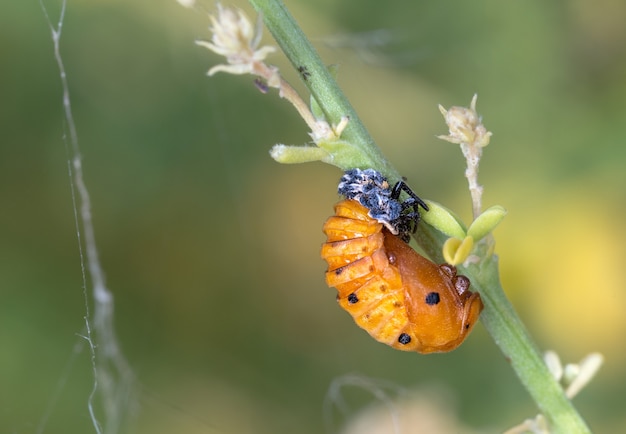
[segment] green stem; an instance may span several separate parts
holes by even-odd
[[[590,429],[565,394],[562,387],[554,378],[544,362],[540,352],[504,292],[499,280],[497,256],[491,255],[480,264],[471,265],[461,271],[471,279],[473,288],[480,292],[485,308],[481,316],[481,321],[511,365],[525,387],[550,425],[552,433],[591,433]],[[488,252],[480,252],[487,256]]]
[[[486,258],[482,263],[469,266],[462,270],[470,279],[474,288],[479,291],[486,307],[480,319],[517,374],[551,427],[553,433],[590,433],[589,429],[548,369],[538,349],[501,288],[496,257],[483,252]],[[284,5],[281,0],[248,0],[262,14],[266,25],[296,70],[309,72],[302,79],[330,122],[337,124],[342,117],[349,116],[350,121],[341,138],[357,147],[362,154],[356,167],[371,167],[384,174],[392,183],[400,179],[397,170],[385,159],[324,64]],[[416,238],[429,254],[440,260],[444,237],[433,229],[424,226]]]
[[[377,146],[327,68],[296,22],[287,9],[282,1],[270,0],[249,0],[255,9],[262,14],[265,23],[277,42],[296,70],[306,71],[304,82],[331,124],[337,125],[343,117],[347,116],[350,120],[342,135],[342,139],[358,148],[361,154],[361,159],[359,167],[365,168],[370,167],[375,168],[392,181],[400,179],[400,175],[396,170],[386,159]]]

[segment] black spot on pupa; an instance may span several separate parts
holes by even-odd
[[[403,333],[399,336],[398,341],[399,343],[403,345],[405,345],[411,342],[411,338],[407,333]]]
[[[349,304],[354,304],[358,302],[359,300],[356,294],[354,293],[350,293],[352,294],[349,294],[347,299]]]
[[[439,303],[440,302],[440,298],[439,293],[435,292],[431,292],[426,295],[425,300],[426,304],[431,305],[435,305]]]

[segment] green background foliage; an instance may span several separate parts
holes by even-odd
[[[273,143],[300,144],[308,140],[304,124],[284,100],[258,92],[249,76],[203,75],[221,59],[192,42],[209,38],[207,17],[170,2],[70,1],[61,43],[92,202],[98,245],[108,284],[116,298],[116,326],[122,346],[139,379],[139,404],[127,433],[318,433],[324,430],[323,400],[332,381],[348,373],[384,380],[424,397],[410,412],[458,422],[479,432],[498,432],[537,413],[523,388],[479,324],[465,344],[450,354],[424,356],[394,351],[371,340],[334,302],[334,290],[324,286],[321,223],[331,214],[339,170],[322,164],[280,166],[267,155]],[[436,105],[468,105],[473,93],[479,93],[478,110],[494,135],[482,161],[480,180],[485,187],[484,206],[500,204],[510,212],[496,232],[504,287],[541,347],[555,349],[565,361],[577,361],[590,351],[602,351],[607,361],[597,379],[575,400],[594,432],[624,432],[626,306],[624,227],[626,172],[626,80],[626,6],[619,1],[501,3],[496,1],[396,3],[354,0],[338,2],[286,2],[327,63],[339,65],[338,81],[385,154],[421,196],[443,203],[469,221],[470,203],[463,174],[464,162],[457,147],[434,138],[447,132]],[[35,432],[57,390],[61,392],[43,432],[91,433],[86,404],[92,381],[88,351],[84,348],[67,367],[83,329],[85,311],[63,133],[60,84],[47,25],[37,2],[4,2],[0,7],[0,124],[2,132],[0,167],[0,432]],[[370,403],[382,404],[365,391],[354,387],[347,394],[349,420]],[[279,53],[269,57],[295,86],[299,79]],[[442,402],[438,412],[428,408],[428,402]]]

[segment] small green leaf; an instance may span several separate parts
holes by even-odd
[[[322,161],[326,163],[334,165],[345,171],[346,170],[356,167],[375,167],[375,162],[367,159],[360,149],[353,144],[344,140],[323,140],[317,143],[320,148],[327,152],[327,156]]]
[[[289,146],[280,144],[276,144],[270,151],[271,157],[277,162],[285,164],[293,164],[310,162],[315,161],[323,161],[329,157],[328,151],[315,146]]]
[[[456,265],[464,262],[468,257],[474,245],[473,237],[467,236],[462,240],[455,238],[450,238],[443,244],[443,255],[446,262],[452,265]]]
[[[478,241],[494,230],[504,217],[507,212],[502,206],[496,205],[489,208],[482,213],[473,221],[466,233],[476,241]]]
[[[429,210],[428,212],[422,213],[422,220],[426,223],[449,237],[453,237],[461,240],[466,237],[466,229],[461,221],[453,212],[436,202],[428,200],[426,200]]]

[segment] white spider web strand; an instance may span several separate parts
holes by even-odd
[[[43,415],[40,420],[35,433],[38,434],[43,434],[45,430],[48,421],[53,412],[53,411],[61,396],[61,394],[71,375],[71,372],[78,357],[82,353],[84,345],[84,340],[81,339],[75,342],[72,352],[58,381],[54,392],[48,403]]]
[[[385,389],[395,392],[397,394],[401,393],[406,394],[405,390],[389,381],[372,379],[356,374],[347,374],[333,379],[324,398],[323,407],[323,411],[325,427],[327,433],[332,433],[336,432],[333,420],[333,406],[347,419],[351,411],[342,394],[342,389],[346,388],[350,386],[368,392],[378,401],[383,403],[388,409],[392,423],[393,433],[398,434],[401,432],[400,425],[400,419],[396,402]]]
[[[119,347],[113,324],[114,312],[113,295],[106,286],[103,270],[99,260],[92,218],[90,196],[84,180],[81,161],[81,156],[75,123],[72,112],[67,77],[60,50],[60,42],[67,1],[63,0],[56,28],[53,24],[43,1],[38,0],[50,29],[54,48],[54,56],[59,70],[63,93],[63,103],[64,115],[69,133],[68,165],[77,236],[78,241],[85,302],[85,339],[90,347],[94,381],[87,405],[93,426],[98,434],[113,434],[118,432],[129,407],[134,404],[133,387],[135,376]],[[94,400],[98,391],[103,403],[105,425],[99,423],[94,406]],[[85,265],[86,263],[91,279],[93,302],[93,321],[90,314]],[[84,252],[81,234],[81,224],[84,237]],[[67,137],[63,137],[67,148]]]

